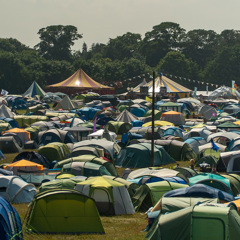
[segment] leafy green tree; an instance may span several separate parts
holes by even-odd
[[[204,74],[204,78],[208,80],[208,82],[214,83],[214,84],[231,86],[231,80],[236,80],[237,85],[240,85],[240,77],[239,79],[240,73],[240,46],[235,46],[233,47],[225,48],[220,51],[213,60],[208,63],[205,69]]]
[[[211,30],[196,29],[198,30],[193,30],[188,32],[184,37],[182,41],[182,52],[187,58],[191,59],[198,64],[201,68],[202,69],[204,68],[207,62],[214,58],[214,56],[218,48],[219,44],[219,35],[215,32]]]
[[[182,36],[185,32],[185,29],[181,28],[179,24],[171,22],[164,22],[160,24],[155,26],[154,26],[152,31],[146,33],[144,38],[141,44],[140,49],[141,53],[146,57],[146,63],[151,66],[153,67],[157,65],[161,58],[163,58],[169,51],[178,50],[182,37]]]
[[[61,25],[54,25],[44,28],[40,29],[38,33],[41,41],[35,47],[38,51],[40,55],[49,60],[67,60],[67,61],[71,60],[71,46],[75,45],[74,44],[74,41],[79,39],[82,38],[82,34],[78,34],[77,29],[75,26],[69,25],[65,26]]]
[[[184,85],[185,86],[191,87],[192,82],[188,82],[183,80],[184,78],[196,79],[199,80],[200,76],[197,64],[190,60],[185,57],[185,55],[179,52],[169,52],[159,63],[157,67],[157,71],[160,70],[166,73],[168,73],[175,76],[182,77],[183,79],[178,79],[179,83]]]
[[[220,47],[228,47],[236,45],[240,45],[240,31],[238,30],[225,30],[221,32],[220,37]]]

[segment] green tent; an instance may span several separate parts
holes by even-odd
[[[188,187],[188,185],[177,183],[166,181],[159,181],[161,182],[156,182],[144,184],[139,187],[136,192],[133,198],[133,204],[135,208],[136,211],[145,211],[156,204],[162,197],[166,192],[170,191],[175,189]]]
[[[73,190],[59,190],[55,189],[55,190],[43,192],[36,195],[31,205],[31,208],[28,217],[26,227],[27,232],[44,233],[71,233],[75,234],[86,233],[104,233],[104,231],[98,211],[95,204],[94,200],[89,197],[78,192]]]
[[[175,212],[164,215],[160,215],[159,219],[152,227],[146,238],[150,240],[174,240],[179,239],[184,240],[188,240],[192,239],[197,240],[209,239],[214,240],[232,240],[239,239],[240,233],[240,219],[238,213],[234,207],[228,207],[208,206],[200,205],[186,208]]]
[[[154,110],[154,116],[155,120],[160,120],[160,119],[162,112],[161,112],[158,110]],[[152,116],[152,110],[148,110],[145,114],[144,117]]]
[[[14,119],[22,129],[22,127],[27,127],[36,122],[41,121],[47,121],[48,119],[48,117],[47,116],[29,115],[31,116],[25,115],[18,115],[14,116]]]
[[[214,164],[216,167],[219,158],[218,158],[213,155],[206,155],[202,157],[197,161],[196,162],[195,166],[198,167],[200,167],[200,164],[204,163],[204,162],[210,165],[211,168]],[[213,150],[215,153],[217,152]],[[219,155],[220,157],[220,153],[219,151]],[[210,149],[205,149],[208,150]]]
[[[125,109],[129,109],[129,106],[127,105],[120,105],[118,108],[119,111],[121,112],[125,110]]]
[[[64,165],[73,162],[91,162],[100,165],[104,166],[112,176],[118,176],[118,174],[112,163],[97,157],[93,155],[81,155],[81,156],[69,158],[63,160],[55,164],[54,168],[62,168],[63,166]]]
[[[193,206],[200,203],[220,203],[219,199],[215,198],[211,199],[207,198],[203,198],[185,197],[164,197],[159,200],[159,201],[154,207],[152,210],[153,211],[161,210],[161,214],[172,213],[170,212],[175,212],[182,209]]]
[[[232,192],[234,196],[236,196],[240,194],[240,176],[236,174],[223,174],[222,176],[228,179],[229,179]]]
[[[44,146],[43,146],[38,149],[38,153],[48,158],[51,162],[55,160],[60,161],[69,157],[70,155],[71,154],[69,149],[66,144],[58,142],[53,142],[48,144]]]
[[[133,144],[124,148],[121,150],[115,163],[116,166],[123,167],[128,168],[126,167],[133,168],[141,168],[150,167],[151,165],[151,144],[149,143],[139,143],[137,144]],[[175,163],[175,160],[166,152],[162,146],[155,145],[154,150],[154,166],[158,166],[167,164],[171,163]]]
[[[239,129],[240,127],[239,125],[233,123],[233,122],[228,121],[226,122],[225,122],[221,124],[218,125],[217,128],[224,129]]]
[[[39,188],[39,193],[42,192],[54,189],[74,189],[74,188],[78,182],[84,181],[84,179],[54,179],[56,180],[49,181],[42,183],[40,187]]]
[[[165,111],[170,111],[168,110],[172,111],[181,112],[181,105],[177,103],[171,102],[167,102],[158,106],[160,111],[162,112]]]
[[[127,132],[132,128],[132,124],[131,123],[116,121],[109,121],[106,126],[107,126],[108,130],[116,133],[117,134],[129,133]]]
[[[40,131],[40,127],[36,126],[31,126],[26,128],[23,130],[30,132],[31,138],[31,140],[37,140],[38,138],[38,134]]]
[[[178,171],[180,173],[187,179],[194,176],[198,174],[198,172],[193,169],[187,167],[183,167],[181,168],[175,168],[174,170]]]

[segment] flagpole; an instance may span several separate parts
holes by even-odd
[[[151,148],[151,165],[153,168],[154,164],[154,124],[155,116],[154,112],[155,104],[155,72],[153,72],[153,77],[152,92],[152,133]]]

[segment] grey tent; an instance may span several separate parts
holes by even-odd
[[[1,149],[3,153],[14,153],[21,152],[22,150],[22,149],[17,142],[14,137],[15,136],[4,136],[0,137],[0,149]]]
[[[74,104],[67,95],[56,105],[55,109],[70,110],[75,109],[76,107]]]
[[[11,111],[5,104],[2,104],[0,107],[0,117],[3,118],[14,118],[15,114],[12,112]]]
[[[138,120],[138,118],[127,110],[126,109],[123,111],[117,116],[116,121],[120,122],[124,122],[129,123],[135,120]]]

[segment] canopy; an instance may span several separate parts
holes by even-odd
[[[106,86],[95,81],[90,77],[81,69],[79,69],[71,76],[65,80],[61,82],[51,85],[47,86],[48,90],[54,92],[60,91],[66,93],[70,94],[83,92],[84,91],[89,90],[102,94],[111,94],[114,92],[114,88]]]
[[[162,78],[158,77],[155,80],[155,91],[156,93],[160,92],[161,87],[166,87],[167,93],[169,93],[175,97],[180,98],[190,97],[189,96],[189,92],[190,94],[191,90],[177,83],[170,79],[165,76],[160,77]],[[146,84],[147,85],[143,85],[148,87],[148,93],[152,93],[153,83],[153,81],[151,81]],[[136,92],[140,92],[140,86],[137,90]]]

